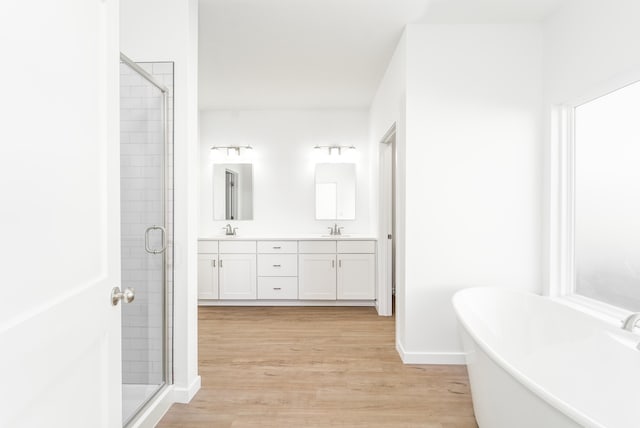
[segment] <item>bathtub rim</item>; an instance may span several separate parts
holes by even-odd
[[[578,423],[588,428],[608,428],[594,420],[581,411],[561,400],[543,388],[511,364],[504,358],[497,354],[485,341],[481,339],[469,325],[461,314],[461,295],[470,293],[470,290],[484,290],[509,294],[520,295],[524,295],[538,299],[548,299],[550,302],[564,306],[567,310],[585,313],[568,305],[564,305],[556,300],[527,291],[510,289],[498,287],[469,287],[456,292],[453,297],[452,301],[458,322],[481,350],[487,354],[491,359],[514,378],[514,379],[552,407],[563,413]]]

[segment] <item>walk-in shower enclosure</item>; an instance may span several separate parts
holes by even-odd
[[[123,425],[128,425],[139,413],[164,387],[172,382],[172,327],[173,249],[173,129],[172,113],[173,63],[135,63],[121,54],[120,77],[121,213],[121,243],[122,265],[121,288],[135,290],[135,301],[122,306],[122,333]]]

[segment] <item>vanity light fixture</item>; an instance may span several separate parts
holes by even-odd
[[[324,149],[328,150],[327,151],[330,156],[338,155],[338,156],[342,154],[343,150],[355,150],[356,148],[355,146],[333,145],[316,145],[313,149],[320,151]]]
[[[241,153],[241,149],[252,150],[253,148],[252,146],[248,145],[244,146],[213,146],[212,145],[211,150],[225,150],[225,148],[227,152],[227,156],[236,155],[234,156],[239,156]]]

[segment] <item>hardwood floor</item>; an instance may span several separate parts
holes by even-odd
[[[393,318],[378,316],[373,308],[201,307],[199,311],[199,354],[202,388],[189,405],[174,404],[158,426],[163,427],[400,427],[452,428],[476,428],[465,366],[403,365],[395,350]]]

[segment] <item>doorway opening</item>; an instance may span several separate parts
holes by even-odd
[[[238,218],[237,211],[238,211],[237,206],[238,192],[236,183],[238,178],[238,173],[232,170],[226,169],[225,174],[225,192],[226,198],[225,205],[226,209],[225,216],[226,219],[234,220]]]
[[[396,251],[396,123],[390,129],[385,135],[379,145],[379,259],[378,314],[390,316],[395,313],[394,300],[395,293]]]

